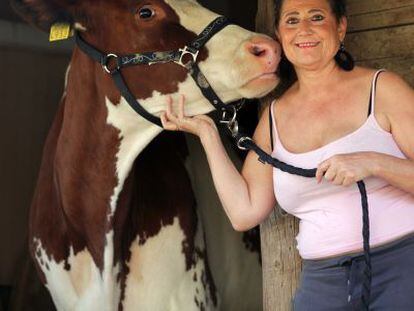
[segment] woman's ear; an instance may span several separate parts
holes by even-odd
[[[338,33],[340,41],[343,42],[345,38],[347,29],[347,19],[344,15],[340,20],[338,24]]]
[[[42,30],[48,32],[50,31],[50,27],[55,23],[69,23],[71,26],[73,23],[73,19],[68,11],[65,6],[65,2],[61,0],[10,0],[11,5],[13,8],[24,20]]]
[[[279,33],[277,28],[275,28],[275,36],[276,40],[280,43],[281,42]]]

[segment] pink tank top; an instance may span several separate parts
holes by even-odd
[[[274,168],[273,173],[274,191],[278,202],[282,209],[300,219],[299,233],[297,237],[297,247],[302,258],[307,259],[317,259],[362,250],[362,213],[360,193],[356,184],[348,187],[334,185],[324,180],[318,185],[316,179],[292,175]],[[406,159],[391,135],[379,126],[374,115],[376,82],[378,75],[381,71],[377,71],[372,82],[370,109],[370,113],[365,123],[355,131],[343,137],[317,149],[303,153],[292,153],[286,150],[280,141],[273,113],[273,101],[271,111],[273,120],[274,146],[272,156],[282,161],[297,167],[308,169],[315,168],[323,161],[336,154],[370,151],[382,153]],[[366,184],[368,198],[370,221],[371,247],[385,243],[414,232],[414,196],[389,184],[385,180],[374,177],[369,177],[364,180]]]

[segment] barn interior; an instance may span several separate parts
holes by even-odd
[[[63,90],[65,71],[69,62],[73,44],[71,40],[52,44],[48,42],[48,35],[25,24],[12,10],[7,1],[0,1],[0,115],[3,119],[0,123],[0,140],[1,144],[0,161],[0,197],[2,202],[0,208],[0,311],[13,310],[54,310],[47,293],[38,283],[37,277],[27,251],[27,233],[28,213],[39,168],[43,144],[55,113]],[[373,0],[349,0],[349,27],[346,46],[360,64],[376,68],[386,68],[402,75],[414,87],[414,0],[395,1]],[[256,17],[259,9],[274,0],[243,1],[233,0],[202,0],[202,4],[210,9],[227,16],[243,27],[254,30],[256,26]],[[273,302],[277,295],[269,294],[264,306],[265,310],[281,310],[275,308]],[[268,284],[269,292],[273,294],[277,284]],[[270,242],[263,247],[274,249],[274,242]],[[279,233],[275,233],[271,241],[277,241]],[[271,221],[273,225],[278,221],[273,214]],[[268,274],[270,279],[281,273]],[[296,226],[293,219],[288,225],[292,227]]]

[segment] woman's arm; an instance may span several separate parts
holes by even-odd
[[[375,176],[383,179],[392,185],[410,193],[414,195],[414,92],[407,83],[396,74],[388,72],[383,72],[378,81],[376,99],[376,115],[380,115],[387,122],[394,139],[402,152],[406,155],[407,159],[402,159],[392,156],[380,153],[370,152],[360,152],[348,154],[337,155],[321,163],[318,168],[317,174],[317,178],[320,183],[323,176],[334,184],[347,186],[365,178],[369,176]]]
[[[414,91],[402,78],[395,74],[390,72],[384,72],[378,81],[376,104],[389,121],[390,127],[390,131],[399,147],[408,159],[400,159],[385,155],[377,155],[375,163],[376,165],[374,172],[375,176],[385,179],[391,184],[410,193],[414,194]]]
[[[272,210],[276,203],[273,192],[272,171],[272,167],[268,165],[264,165],[258,161],[256,156],[251,153],[249,153],[245,161],[241,174],[239,173],[227,154],[225,150],[213,121],[206,116],[185,117],[183,110],[184,102],[183,98],[180,102],[177,114],[173,113],[171,107],[171,100],[167,105],[167,111],[161,117],[162,122],[165,129],[174,130],[182,130],[199,136],[207,156],[215,187],[225,211],[231,222],[235,230],[244,231],[249,229],[257,225],[265,219]],[[269,127],[265,112],[259,123],[254,136],[257,144],[266,150],[270,152]]]

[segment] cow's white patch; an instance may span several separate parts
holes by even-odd
[[[65,73],[64,86],[64,94],[63,92],[64,96],[66,93],[66,89],[68,81],[69,73],[70,73],[71,65],[69,64],[67,68]]]
[[[75,22],[73,26],[73,27],[75,30],[84,32],[88,30],[87,29],[84,25],[79,22]]]
[[[116,206],[119,194],[137,156],[153,138],[157,136],[162,130],[162,129],[139,116],[129,105],[123,97],[119,104],[115,105],[106,97],[106,105],[108,110],[107,123],[113,126],[119,130],[120,145],[119,150],[116,156],[116,171],[118,179],[118,183],[114,190],[110,203],[111,209],[111,214],[107,217],[111,217],[115,211]]]
[[[165,226],[157,235],[148,239],[143,245],[139,245],[137,240],[131,246],[131,259],[128,263],[130,271],[127,278],[126,285],[125,298],[123,304],[125,310],[178,311],[184,311],[200,310],[196,303],[203,304],[205,310],[215,310],[208,289],[204,289],[202,282],[202,276],[205,275],[205,260],[195,257],[196,265],[187,271],[185,257],[183,253],[183,242],[185,239],[184,233],[180,227],[178,218],[176,217],[172,225]],[[204,249],[200,227],[195,241],[197,246],[202,250]],[[196,274],[196,280],[193,279]]]
[[[116,277],[119,271],[119,267],[111,265],[113,255],[112,244],[113,232],[106,234],[107,244],[104,255],[105,261],[104,269],[102,273],[95,264],[89,252],[85,249],[75,255],[71,247],[70,254],[67,260],[70,269],[66,271],[64,262],[56,262],[54,258],[46,253],[40,240],[36,238],[33,241],[36,250],[35,253],[36,259],[46,278],[46,286],[50,292],[55,305],[59,311],[87,311],[94,310],[111,311],[117,309],[120,296],[120,288],[116,281]]]

